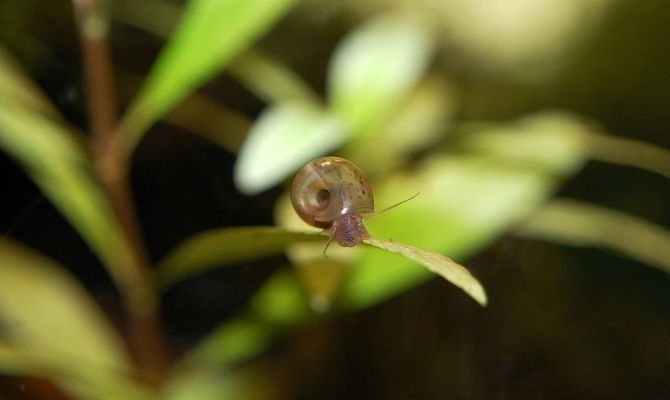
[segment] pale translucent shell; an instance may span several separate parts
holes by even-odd
[[[313,226],[324,228],[330,227],[336,219],[348,214],[356,214],[364,218],[370,216],[374,211],[374,195],[368,179],[364,173],[355,165],[349,161],[338,157],[323,157],[311,161],[300,170],[294,179],[291,192],[291,198],[292,204],[298,215],[307,223]]]

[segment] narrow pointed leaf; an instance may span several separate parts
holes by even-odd
[[[268,256],[282,254],[288,245],[296,242],[315,241],[326,241],[325,237],[317,233],[294,232],[272,227],[240,227],[207,231],[187,239],[164,258],[159,265],[157,275],[162,286],[166,286],[195,274],[217,267],[232,264],[236,262],[256,260]]]
[[[78,231],[84,239],[101,259],[121,288],[130,289],[136,277],[132,261],[128,258],[131,253],[113,213],[100,186],[93,178],[91,164],[66,127],[5,98],[0,97],[0,148],[16,159],[49,199]]]
[[[429,270],[441,276],[464,291],[481,305],[484,306],[487,304],[487,296],[482,286],[476,278],[464,267],[446,256],[405,244],[386,240],[370,238],[363,241],[367,244],[394,253],[399,254],[426,267]]]
[[[57,117],[58,113],[56,109],[35,83],[24,74],[21,68],[4,48],[0,45],[0,75],[3,79],[0,79],[0,97],[4,97],[9,98],[35,111]]]
[[[553,201],[536,212],[521,228],[518,233],[525,237],[538,238],[572,246],[596,246],[619,252],[630,258],[659,269],[670,274],[670,231],[643,219],[601,206],[568,199],[559,199]]]
[[[122,124],[122,130],[130,151],[136,145],[149,126],[161,118],[188,94],[211,78],[237,55],[270,28],[294,4],[296,0],[192,0],[186,10],[178,29],[162,51],[137,99],[133,102]]]

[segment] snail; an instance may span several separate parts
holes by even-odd
[[[433,272],[438,274],[462,289],[482,305],[486,305],[487,301],[486,293],[480,283],[470,274],[466,268],[445,256],[402,243],[374,238],[370,235],[363,224],[364,220],[387,211],[416,197],[418,193],[409,198],[377,212],[374,208],[374,195],[370,182],[361,169],[346,159],[331,156],[315,159],[306,164],[295,176],[291,191],[291,201],[295,210],[302,220],[311,226],[322,228],[329,238],[323,251],[324,257],[330,244],[335,241],[342,247],[352,247],[363,241],[367,244],[392,253],[396,253],[421,264]]]
[[[323,254],[334,239],[342,247],[353,247],[362,241],[371,237],[363,224],[363,220],[386,211],[415,197],[410,198],[376,213],[374,209],[374,195],[370,182],[362,170],[351,162],[343,158],[330,156],[316,159],[311,161],[302,168],[295,177],[292,185],[291,200],[293,207],[302,220],[312,226],[322,228],[330,237]]]

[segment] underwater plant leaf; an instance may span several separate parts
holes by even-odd
[[[238,189],[247,194],[256,194],[277,184],[315,157],[322,155],[342,144],[346,139],[344,128],[338,119],[321,108],[308,103],[286,102],[275,105],[264,111],[252,127],[240,150],[234,173],[235,182]]]
[[[587,154],[584,137],[592,133],[592,128],[578,117],[568,113],[551,111],[532,114],[518,119],[509,123],[500,123],[472,122],[462,124],[458,129],[462,134],[462,138],[456,142],[463,150],[474,151],[496,156],[517,164],[546,173],[562,176],[572,174],[582,167],[586,160]]]
[[[0,367],[4,372],[35,375],[52,380],[75,392],[90,390],[99,391],[103,388],[108,391],[117,386],[116,392],[123,395],[142,391],[126,378],[135,373],[131,360],[121,340],[81,285],[66,273],[56,263],[9,239],[3,239],[0,243],[0,281],[2,285],[0,296]],[[129,400],[138,397],[129,395]]]
[[[425,73],[433,53],[433,45],[430,35],[420,21],[397,15],[386,15],[374,19],[364,24],[350,34],[339,44],[331,61],[328,78],[328,101],[333,112],[343,119],[352,135],[357,136],[365,136],[375,131],[393,112]]]
[[[431,74],[422,79],[408,95],[402,103],[378,130],[364,138],[360,138],[338,150],[344,158],[356,160],[356,165],[364,171],[369,176],[379,176],[390,172],[410,162],[419,153],[433,147],[442,141],[454,118],[457,107],[459,96],[453,83],[435,74]]]
[[[289,100],[298,100],[317,104],[321,103],[320,96],[297,74],[291,70],[279,60],[258,48],[252,48],[244,51],[238,56],[233,59],[226,72],[229,75],[235,78],[259,98],[268,103]],[[113,10],[115,19],[139,29],[145,30],[161,37],[167,37],[178,21],[179,11],[179,6],[173,4],[155,0],[145,0],[140,2],[133,0],[124,0],[119,2],[119,6]]]
[[[487,297],[483,287],[477,279],[471,275],[467,269],[444,255],[432,252],[401,243],[392,241],[370,238],[362,241],[369,245],[403,256],[424,266],[429,270],[441,276],[456,286],[460,288],[481,305],[486,307],[487,301]]]
[[[563,174],[570,173],[581,167],[587,158],[633,167],[652,172],[670,178],[670,151],[654,144],[628,138],[619,137],[605,133],[597,125],[571,113],[555,111],[545,111],[520,118],[512,123],[494,123],[470,122],[461,124],[458,128],[460,139],[456,140],[458,147],[470,151],[474,150],[499,155],[514,161],[526,163],[530,167],[542,168],[550,172]]]
[[[244,315],[222,324],[184,356],[177,365],[186,369],[205,367],[218,368],[246,361],[256,356],[266,349],[278,334],[308,321],[310,317],[314,315],[302,290],[300,282],[294,272],[289,269],[282,269],[277,272],[257,291]]]
[[[30,109],[51,116],[59,116],[58,111],[32,80],[24,74],[20,67],[9,53],[4,47],[0,46],[0,77],[0,98],[5,97]]]
[[[470,256],[494,240],[513,225],[534,211],[553,191],[557,183],[554,178],[532,169],[517,166],[499,158],[482,155],[439,155],[426,160],[414,170],[397,173],[375,186],[376,200],[381,207],[420,191],[417,198],[391,211],[367,220],[365,224],[373,237],[406,244],[461,260]],[[343,290],[344,301],[355,309],[369,307],[424,282],[434,276],[430,271],[414,266],[408,259],[389,253],[363,247],[364,252],[351,269],[351,276]]]
[[[659,146],[641,141],[628,138],[623,138],[605,134],[594,133],[582,136],[583,141],[589,156],[594,159],[627,166],[635,167],[644,170],[657,173],[667,178],[670,178],[670,151]]]
[[[0,98],[0,147],[17,161],[54,205],[77,230],[83,238],[103,262],[110,274],[125,294],[132,293],[132,282],[137,281],[136,272],[132,266],[133,260],[129,259],[131,252],[102,189],[94,179],[92,173],[92,165],[66,127],[5,98]]]
[[[322,102],[318,94],[298,75],[276,59],[258,49],[251,49],[244,52],[231,63],[227,73],[235,78],[257,96],[267,103],[272,103],[282,101],[298,101],[319,106]]]
[[[274,227],[234,227],[207,231],[196,235],[184,241],[165,257],[159,264],[157,272],[158,281],[164,287],[198,273],[221,266],[238,262],[254,260],[273,255],[282,254],[289,244],[302,241],[325,241],[326,237],[318,233],[296,232]]]
[[[222,369],[218,366],[210,368],[203,368],[199,366],[194,368],[182,369],[175,371],[165,385],[161,399],[170,400],[254,400],[271,398],[276,394],[275,390],[276,386],[273,381],[276,374],[260,363],[231,369]]]
[[[130,151],[136,146],[142,136],[151,125],[162,117],[187,95],[213,76],[237,55],[271,27],[294,4],[296,0],[191,0],[175,33],[161,52],[146,82],[122,122],[122,132]]]
[[[649,265],[670,274],[670,231],[662,227],[638,217],[597,205],[578,201],[561,198],[552,201],[535,212],[520,228],[517,232],[520,236],[541,239],[571,246],[589,246],[602,247],[622,254],[634,260]]]

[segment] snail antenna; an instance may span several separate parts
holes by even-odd
[[[408,198],[388,207],[376,212],[374,212],[372,216],[376,216],[380,214],[384,213],[394,208],[411,200],[417,197],[420,193],[416,193],[416,194]]]
[[[326,253],[328,248],[332,242],[334,237],[330,236],[323,250],[323,254],[324,258],[328,258]]]

